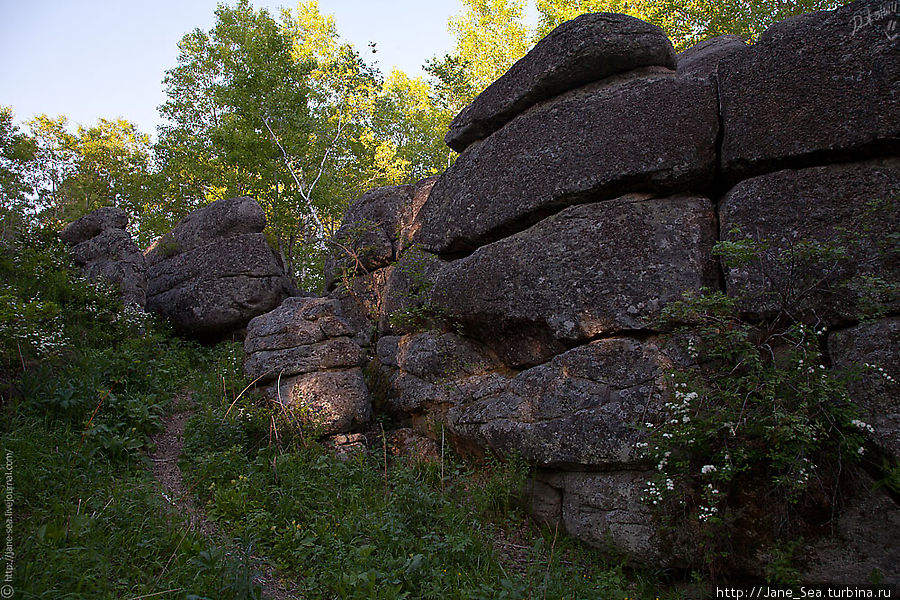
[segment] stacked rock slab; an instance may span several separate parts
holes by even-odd
[[[760,257],[766,268],[757,263],[726,268],[726,288],[729,294],[740,299],[742,310],[749,314],[774,318],[788,306],[794,311],[788,316],[821,325],[846,325],[858,317],[872,288],[849,288],[841,283],[851,277],[880,277],[893,282],[900,281],[900,255],[895,243],[889,248],[891,236],[900,230],[900,158],[887,158],[862,162],[828,165],[796,170],[783,170],[744,180],[731,189],[720,202],[721,239],[731,242],[749,240],[765,246]],[[840,251],[841,256],[826,257],[808,266],[803,265],[803,243],[814,242]],[[891,312],[900,311],[900,298],[895,295],[881,299],[885,309]]]
[[[822,11],[791,18],[771,26],[753,46],[724,60],[719,66],[720,104],[724,132],[721,153],[723,176],[730,181],[768,171],[821,164],[838,160],[858,160],[869,155],[896,154],[900,131],[900,40],[891,28],[896,26],[896,5],[882,0],[865,0],[851,3],[833,12]]]
[[[145,263],[143,255],[126,230],[128,220],[125,211],[115,207],[104,207],[76,220],[64,228],[60,234],[62,241],[71,246],[74,260],[84,275],[90,279],[103,279],[117,286],[125,304],[143,308],[147,284]]]
[[[280,259],[271,248],[262,232],[266,224],[265,215],[256,201],[245,196],[217,201],[191,213],[145,252],[148,271],[147,308],[167,318],[179,333],[192,337],[212,339],[224,337],[245,327],[249,320],[278,306],[289,294],[291,287]]]
[[[534,515],[590,544],[626,553],[635,562],[677,568],[687,556],[666,543],[641,498],[655,467],[642,452],[647,427],[668,418],[666,372],[692,364],[682,340],[666,332],[659,319],[662,309],[686,293],[712,289],[735,297],[747,319],[771,318],[790,303],[792,318],[813,324],[835,372],[864,364],[862,379],[852,388],[874,456],[896,457],[900,432],[897,339],[899,302],[891,293],[900,282],[897,245],[900,42],[892,34],[881,1],[863,0],[834,11],[813,13],[775,25],[751,46],[730,35],[707,41],[676,56],[656,29],[624,16],[583,16],[556,29],[456,118],[446,141],[462,155],[435,183],[373,191],[348,210],[345,232],[363,232],[329,267],[352,334],[379,360],[369,381],[376,403],[423,431],[439,419],[458,448],[522,454],[535,469],[530,491]],[[833,535],[811,536],[802,552],[806,581],[844,584],[876,571],[896,584],[896,543],[900,533],[897,499],[871,489],[873,482],[862,474],[857,491],[834,508]],[[813,263],[800,297],[776,300],[797,293],[773,266],[795,265],[812,243],[831,250],[828,261]],[[721,265],[712,250],[716,241],[755,245],[760,254],[756,265]],[[879,295],[878,320],[858,322]],[[872,289],[838,285],[852,276]],[[418,323],[398,323],[397,314],[421,317]],[[749,559],[742,567],[758,575],[762,570]],[[362,299],[351,319],[349,297]]]
[[[709,80],[677,76],[675,72],[657,66],[624,74],[571,91],[530,108],[489,137],[464,152],[436,183],[423,210],[422,226],[414,240],[428,250],[439,254],[459,255],[523,229],[567,206],[611,200],[630,192],[649,192],[666,196],[679,190],[705,191],[712,185],[716,162],[717,108],[713,84]]]
[[[371,416],[371,402],[361,368],[365,358],[362,349],[350,339],[351,329],[343,318],[338,300],[309,297],[290,297],[276,309],[252,319],[248,325],[244,346],[246,355],[244,373],[259,384],[269,384],[268,394],[292,414],[326,434],[346,433],[356,429],[368,422]]]
[[[561,25],[534,46],[528,55],[513,65],[508,72],[495,81],[454,119],[445,138],[448,146],[461,153],[475,141],[487,137],[526,109],[537,103],[583,85],[617,74],[648,66],[675,67],[675,57],[672,44],[660,28],[629,16],[609,13],[594,13],[580,16]]]

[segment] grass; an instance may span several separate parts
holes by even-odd
[[[12,458],[12,583],[18,599],[241,599],[261,597],[246,554],[263,555],[294,583],[301,598],[406,598],[515,599],[656,597],[654,583],[555,532],[537,529],[519,508],[519,490],[527,469],[520,461],[469,464],[448,453],[440,462],[391,457],[377,444],[342,461],[251,392],[242,394],[241,347],[227,343],[211,348],[176,340],[164,327],[125,312],[108,292],[84,282],[68,267],[52,237],[42,234],[0,247],[0,275],[5,308],[0,313],[0,453]],[[166,414],[185,409],[172,401],[189,390],[195,413],[185,428],[182,468],[189,488],[222,533],[221,539],[190,528],[186,516],[168,504],[152,475],[147,455]]]

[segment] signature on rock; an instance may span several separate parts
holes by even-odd
[[[896,0],[890,0],[874,11],[868,5],[864,11],[853,16],[852,24],[853,30],[851,35],[855,35],[861,29],[865,27],[874,26],[879,22],[887,20],[883,30],[889,41],[892,42],[900,38],[900,1]]]

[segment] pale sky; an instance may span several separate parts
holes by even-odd
[[[165,70],[177,65],[177,42],[194,28],[211,29],[218,0],[0,0],[0,105],[12,106],[16,120],[21,123],[39,114],[67,115],[72,124],[92,125],[99,118],[124,118],[137,124],[142,131],[153,134],[159,121],[157,107],[165,101],[162,82]],[[411,75],[423,75],[421,67],[427,59],[452,51],[453,41],[447,30],[447,20],[462,9],[458,0],[319,0],[320,12],[334,15],[341,38],[355,46],[370,63],[374,58],[385,75],[395,66]],[[255,8],[265,7],[277,18],[279,6],[295,7],[295,0],[251,0]],[[376,42],[377,53],[372,55],[367,43]]]

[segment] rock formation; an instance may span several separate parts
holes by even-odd
[[[254,200],[244,197],[217,201],[191,213],[157,241],[145,254],[147,266],[147,309],[166,317],[180,334],[205,339],[221,338],[244,327],[253,317],[267,312],[278,306],[289,294],[291,287],[280,259],[271,248],[262,233],[266,223],[263,211]]]
[[[458,115],[446,140],[463,154],[437,181],[373,190],[350,206],[327,269],[330,297],[289,303],[250,324],[246,368],[249,376],[300,378],[282,385],[282,398],[315,401],[310,389],[320,384],[323,399],[343,389],[339,431],[361,426],[369,412],[364,397],[426,435],[440,422],[460,450],[520,454],[535,468],[529,495],[534,515],[590,544],[627,553],[634,561],[659,566],[683,565],[678,549],[666,545],[642,496],[657,467],[642,451],[647,429],[666,417],[671,385],[665,373],[696,360],[658,318],[663,308],[690,292],[716,289],[740,300],[743,318],[788,317],[815,325],[833,374],[869,363],[851,390],[869,428],[867,444],[896,461],[898,454],[898,264],[900,48],[877,21],[855,18],[879,10],[881,3],[863,0],[834,11],[812,13],[775,25],[751,47],[732,36],[716,37],[676,56],[657,29],[620,15],[586,15],[561,26]],[[835,530],[813,530],[803,550],[806,581],[842,583],[875,571],[896,584],[897,502],[859,474],[859,489],[827,515]],[[717,240],[757,250],[756,265],[721,265],[712,249]],[[790,257],[809,259],[810,244],[818,244],[809,272],[800,274]],[[837,285],[851,276],[870,284],[871,290]],[[328,318],[294,315],[326,305]],[[753,518],[748,516],[742,533],[753,536]],[[872,296],[880,294],[879,312],[870,311]],[[740,567],[761,573],[750,559]],[[843,551],[854,563],[839,567]],[[358,367],[367,362],[365,383]]]
[[[348,337],[353,331],[342,317],[339,301],[310,297],[287,298],[276,310],[253,318],[248,325],[244,346],[247,356],[244,366],[246,376],[261,384],[271,384],[268,394],[288,410],[326,434],[349,432],[367,422],[371,415],[371,403],[360,367],[365,359],[361,348]]]
[[[147,284],[145,261],[143,255],[126,230],[128,219],[124,211],[115,207],[104,207],[80,218],[66,226],[60,234],[60,239],[72,247],[73,258],[83,274],[90,279],[103,279],[118,287],[125,304],[144,308]]]

